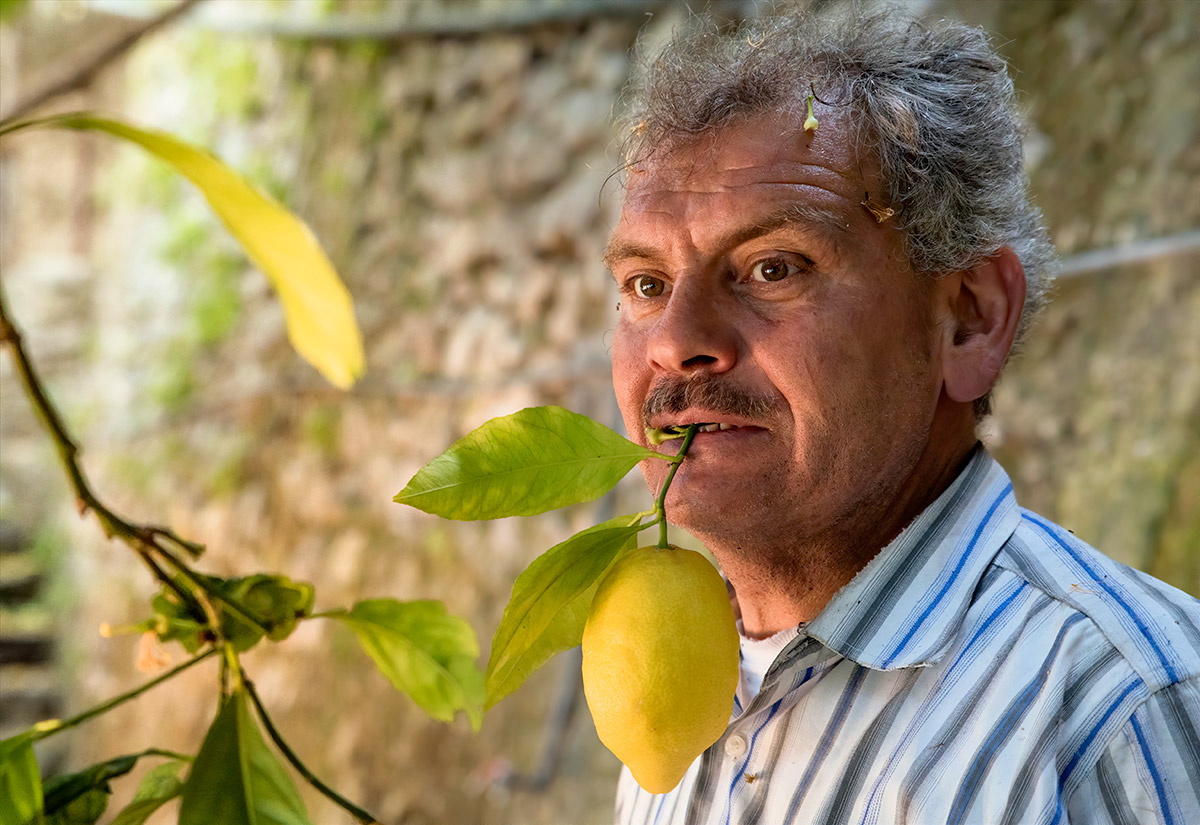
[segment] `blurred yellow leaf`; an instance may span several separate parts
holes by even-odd
[[[85,113],[70,113],[1,127],[0,134],[31,127],[101,131],[135,143],[165,161],[197,187],[251,259],[269,279],[283,304],[289,337],[295,349],[333,384],[344,389],[352,385],[365,368],[361,335],[355,320],[351,297],[309,227],[265,193],[257,189],[208,152],[159,131],[144,129],[116,120]]]

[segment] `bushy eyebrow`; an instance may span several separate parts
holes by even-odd
[[[770,213],[743,227],[737,228],[719,240],[717,248],[730,249],[781,229],[792,226],[799,226],[829,240],[836,250],[852,237],[851,226],[847,216],[836,210],[796,202]],[[620,261],[632,258],[652,259],[658,257],[659,250],[651,246],[613,236],[609,240],[602,258],[604,264],[610,271]]]

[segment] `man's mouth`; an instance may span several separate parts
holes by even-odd
[[[656,445],[671,440],[683,437],[691,426],[695,426],[697,434],[722,432],[740,429],[740,425],[722,422],[698,422],[694,424],[668,424],[658,428],[647,427],[646,433],[650,442]]]
[[[722,423],[702,423],[698,425],[697,431],[701,433],[705,433],[738,429],[737,425]],[[682,431],[687,429],[687,425],[671,425],[678,428]]]

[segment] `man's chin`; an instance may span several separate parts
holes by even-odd
[[[751,500],[738,495],[726,485],[709,485],[699,483],[689,485],[673,484],[665,503],[669,522],[693,533],[738,532],[749,528],[754,522],[753,511],[758,509]]]

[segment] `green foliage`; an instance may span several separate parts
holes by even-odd
[[[197,51],[205,56],[211,64],[212,88],[215,94],[216,113],[244,120],[255,116],[262,111],[263,100],[259,90],[259,62],[251,45],[243,39],[233,40],[216,33],[210,33],[197,44],[201,47]],[[208,39],[209,43],[203,43],[203,39]]]
[[[8,23],[13,21],[25,11],[30,0],[0,0],[0,22]]]
[[[39,528],[33,537],[29,550],[30,555],[37,563],[40,568],[53,569],[60,565],[68,552],[70,539],[62,527],[48,524]]]
[[[638,532],[643,529],[637,516],[623,516],[584,530],[547,551],[527,567],[514,584],[511,597],[494,637],[486,674],[486,705],[489,709],[516,689],[551,657],[580,643],[589,608],[596,589],[605,572],[624,550],[630,549]]]
[[[533,515],[571,504],[594,500],[613,487],[639,460],[663,456],[639,446],[587,417],[553,406],[529,408],[509,416],[492,419],[454,444],[418,472],[394,500],[446,518],[470,520]]]
[[[186,268],[201,275],[191,282],[192,298],[188,322],[181,331],[181,336],[193,346],[209,346],[225,339],[234,327],[242,312],[242,298],[239,283],[245,267],[242,259],[234,255],[215,237],[211,223],[188,217],[172,228],[169,238],[163,245],[160,254],[165,260],[180,268]]]
[[[156,404],[168,412],[181,412],[189,405],[195,396],[198,387],[195,378],[192,347],[178,340],[169,343],[163,356],[163,366],[149,389],[149,395]]]
[[[388,598],[360,601],[349,611],[336,611],[324,615],[344,622],[354,631],[363,649],[372,658],[383,675],[398,689],[406,693],[430,715],[443,721],[451,721],[457,710],[464,710],[475,729],[481,725],[484,694],[483,677],[475,662],[480,652],[475,634],[467,622],[447,613],[442,602],[428,601],[399,602]]]
[[[167,801],[182,795],[179,821],[185,825],[309,825],[307,814],[291,780],[266,745],[249,711],[239,655],[264,638],[283,641],[313,609],[313,586],[271,573],[228,579],[196,573],[175,552],[197,557],[204,549],[164,528],[129,523],[95,500],[74,459],[74,445],[32,369],[18,369],[23,383],[57,447],[71,484],[111,537],[120,537],[139,554],[165,586],[152,603],[155,617],[122,630],[155,631],[162,640],[176,640],[198,656],[144,685],[64,721],[52,719],[0,744],[0,825],[94,825],[107,808],[111,779],[127,774],[142,754],[115,758],[77,773],[52,778],[43,786],[32,744],[35,740],[79,725],[132,699],[214,654],[222,653],[222,707],[184,784],[176,760],[147,773],[133,801],[115,819],[113,825],[140,825]],[[331,382],[345,389],[362,373],[364,357],[349,295],[310,231],[302,222],[205,152],[165,134],[86,114],[72,113],[30,121],[0,123],[0,136],[37,126],[101,131],[139,145],[197,186],[211,206],[279,293],[293,346]],[[343,615],[391,681],[450,718],[455,708],[465,707],[477,727],[482,711],[482,675],[474,665],[479,646],[469,626],[430,603],[386,604],[378,611],[366,603]],[[167,402],[184,403],[195,390],[190,361],[196,348],[217,343],[234,327],[241,308],[237,282],[244,266],[211,243],[202,224],[189,224],[176,234],[165,254],[181,264],[210,263],[189,320],[167,354],[174,370],[159,391]],[[274,737],[308,781],[362,822],[374,818],[328,788],[304,768],[266,722]],[[26,362],[19,335],[7,336],[19,367]],[[257,66],[240,63],[252,85]],[[11,322],[1,301],[0,319],[7,330]],[[168,580],[163,567],[179,569],[178,577]],[[238,687],[228,696],[230,674]]]
[[[125,775],[135,767],[138,756],[123,756],[94,765],[81,772],[53,777],[46,782],[44,789],[44,811],[47,825],[93,825],[105,811],[111,791],[109,780]]]
[[[133,545],[165,585],[152,602],[154,617],[129,629],[147,631],[201,655],[143,686],[63,722],[56,721],[0,743],[1,825],[93,825],[107,808],[111,780],[130,772],[140,755],[120,757],[41,784],[32,740],[79,724],[133,698],[209,656],[221,653],[223,702],[185,782],[177,761],[153,769],[113,825],[140,825],[167,801],[181,796],[180,825],[308,825],[308,816],[288,774],[267,746],[249,707],[253,698],[237,655],[266,638],[281,642],[313,611],[313,585],[270,573],[227,579],[195,572],[158,541],[195,555],[202,549],[164,529],[130,524],[93,504],[106,529]],[[652,512],[612,520],[577,534],[541,555],[517,580],[495,638],[486,675],[478,668],[479,644],[470,625],[436,601],[369,600],[320,615],[345,623],[384,676],[434,718],[450,722],[461,709],[477,730],[485,712],[555,654],[578,644],[598,582],[641,530],[657,524],[666,537],[661,501]],[[642,448],[589,418],[558,407],[538,407],[490,421],[452,446],[415,476],[395,500],[452,519],[485,519],[534,514],[600,497],[643,459],[679,461],[694,430],[675,459]],[[209,155],[164,134],[85,114],[70,114],[0,127],[0,135],[35,126],[103,131],[138,144],[194,183],[279,293],[293,345],[333,383],[346,388],[362,373],[363,353],[348,294],[306,226]],[[214,249],[202,224],[185,225],[165,253],[180,264],[209,263],[194,308],[170,354],[178,372],[163,390],[184,401],[195,391],[190,362],[194,349],[221,341],[233,327],[240,311],[240,262]],[[336,449],[337,412],[318,408],[305,422],[306,437],[328,452]],[[281,741],[258,704],[266,728],[307,781],[362,822],[372,817],[320,783]],[[67,461],[69,475],[84,500],[86,487]],[[168,582],[161,564],[181,571]]]
[[[326,458],[332,458],[339,453],[339,439],[340,411],[338,407],[331,405],[319,405],[313,407],[305,414],[303,422],[303,429],[306,440],[318,448]]]
[[[209,590],[221,595],[225,601],[214,599],[213,606],[220,618],[222,634],[235,651],[242,652],[256,645],[265,635],[274,641],[281,641],[291,634],[298,620],[312,613],[315,589],[308,582],[296,582],[284,576],[263,574],[227,579],[201,574],[194,574]],[[152,607],[156,615],[155,630],[162,641],[179,641],[189,653],[194,653],[212,640],[204,610],[194,598],[183,599],[173,590],[164,587],[164,591],[153,599]],[[230,602],[255,624],[248,623],[224,602]],[[178,580],[183,589],[183,579]]]
[[[34,731],[28,731],[0,742],[0,799],[6,802],[0,806],[0,825],[26,825],[39,817],[43,807],[43,788],[38,766],[32,745]]]
[[[184,763],[177,761],[170,761],[153,768],[144,776],[132,801],[112,821],[111,825],[143,825],[147,818],[164,804],[182,794],[183,784],[178,775]]]
[[[288,774],[268,747],[251,714],[245,689],[238,689],[226,701],[207,734],[183,788],[178,825],[311,825],[304,806]]]
[[[589,418],[558,407],[537,407],[485,422],[419,471],[395,500],[447,518],[482,519],[534,514],[562,506],[594,499],[611,489],[637,462],[649,458],[680,462],[695,434],[695,427],[670,436],[684,439],[678,455],[671,457],[640,447]],[[580,532],[538,557],[518,578],[493,641],[485,678],[485,709],[489,709],[515,690],[551,657],[580,643],[590,605],[602,576],[622,552],[633,547],[637,532],[657,524],[665,547],[665,519],[661,497],[652,512],[620,517]],[[643,516],[654,514],[654,520],[643,524]]]
[[[45,825],[94,825],[105,812],[111,791],[110,789],[90,788],[52,814],[47,813],[44,818]]]

